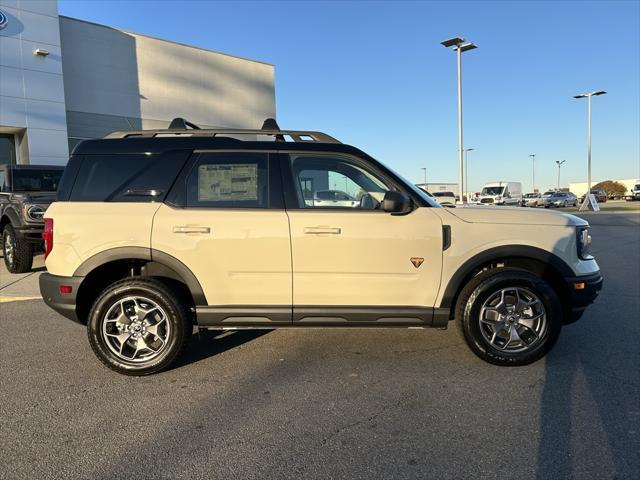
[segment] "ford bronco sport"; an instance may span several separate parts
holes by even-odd
[[[43,251],[43,215],[48,206],[55,198],[55,194],[64,168],[59,166],[39,165],[0,165],[0,232],[4,260],[7,270],[12,273],[24,273],[31,270],[34,253]]]
[[[510,208],[496,210],[479,207],[442,208],[425,193],[361,151],[320,132],[280,131],[272,119],[260,130],[200,130],[177,118],[168,130],[117,132],[102,139],[84,141],[75,148],[61,181],[57,199],[44,214],[47,272],[39,277],[42,296],[51,308],[87,327],[89,341],[97,357],[110,368],[123,374],[142,375],[160,371],[173,363],[185,347],[194,326],[207,329],[238,329],[292,327],[445,327],[455,317],[472,352],[488,362],[501,365],[523,365],[539,359],[554,346],[562,326],[579,318],[601,289],[602,280],[597,263],[589,253],[590,238],[587,221],[568,214]],[[330,204],[317,192],[340,191],[354,200]]]

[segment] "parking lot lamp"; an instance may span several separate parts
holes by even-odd
[[[558,176],[557,187],[557,191],[561,190],[560,189],[560,171],[562,164],[566,162],[566,160],[561,160],[563,161],[556,161],[556,163],[558,166]]]
[[[464,180],[465,186],[465,190],[467,193],[467,203],[469,200],[469,192],[468,171],[468,152],[474,150],[474,148],[467,148],[464,150],[465,156],[464,160],[465,164]]]
[[[421,171],[422,169],[424,173],[424,188],[426,191],[427,177],[427,168],[425,167],[421,167]]]
[[[591,136],[592,102],[592,97],[602,95],[608,93],[604,91],[594,91],[592,92],[575,95],[574,98],[578,99],[583,98],[587,98],[588,102],[588,183],[588,187],[587,192],[585,196],[585,201],[591,191],[591,169],[592,147]]]
[[[536,154],[531,154],[529,155],[532,159],[532,192],[536,193],[535,182],[535,158]]]
[[[458,107],[458,184],[460,195],[460,203],[463,199],[463,141],[462,118],[462,74],[461,57],[463,52],[477,48],[475,44],[465,41],[465,39],[460,37],[454,37],[441,42],[442,45],[447,48],[453,47],[457,54],[457,85]]]

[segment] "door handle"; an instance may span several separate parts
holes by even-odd
[[[304,227],[304,234],[330,234],[337,235],[341,234],[341,228],[333,227]]]
[[[207,234],[211,233],[211,227],[195,226],[191,226],[187,225],[185,226],[174,226],[172,231],[175,233],[182,233],[186,234],[193,233]]]

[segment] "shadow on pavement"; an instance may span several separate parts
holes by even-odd
[[[184,354],[180,359],[170,370],[178,369],[184,366],[198,362],[222,353],[228,350],[233,349],[252,341],[272,331],[270,330],[241,330],[237,331],[201,330],[202,331],[193,333],[188,347]]]

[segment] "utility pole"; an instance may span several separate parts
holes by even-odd
[[[535,160],[536,154],[531,154],[529,155],[532,159],[532,192],[536,193],[535,182]]]
[[[557,189],[559,192],[560,188],[560,171],[562,164],[566,162],[566,160],[561,160],[563,161],[556,161],[556,163],[558,166],[558,178]]]

